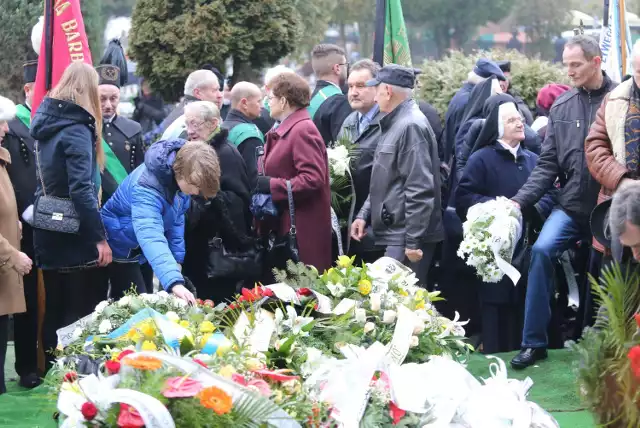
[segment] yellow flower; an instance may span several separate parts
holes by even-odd
[[[418,300],[416,306],[416,310],[420,309],[424,309],[425,308],[425,304],[424,300]]]
[[[421,288],[415,292],[415,296],[417,300],[424,300],[425,292],[425,290]]]
[[[199,344],[200,348],[203,348],[206,344],[211,336],[211,335],[212,334],[208,333],[199,338]]]
[[[233,366],[229,365],[225,365],[219,370],[218,374],[226,378],[231,378],[233,374],[237,373]]]
[[[137,329],[133,328],[129,330],[130,331],[126,334],[126,338],[136,343],[140,340],[142,336],[141,335],[138,331]]]
[[[232,342],[229,340],[225,338],[219,345],[216,351],[217,356],[222,356],[229,352],[232,348]]]
[[[149,340],[145,340],[142,345],[142,348],[141,346],[142,351],[157,351],[157,347],[154,342],[153,342]]]
[[[185,328],[189,328],[190,324],[189,322],[185,320],[181,320],[180,322],[179,320],[179,325]]]
[[[140,325],[139,329],[142,334],[146,337],[154,337],[155,335],[155,329],[151,322],[144,322],[144,323]]]
[[[337,266],[340,268],[348,268],[352,266],[354,258],[351,258],[345,255],[338,257]]]
[[[401,288],[398,292],[398,294],[399,294],[404,297],[408,296],[408,292],[406,290],[402,289]]]
[[[214,325],[211,321],[203,321],[200,326],[199,330],[203,333],[211,333],[215,330],[215,326]]]
[[[366,279],[363,279],[359,281],[358,286],[358,291],[363,295],[368,295],[371,293],[372,287],[371,281],[370,281]]]

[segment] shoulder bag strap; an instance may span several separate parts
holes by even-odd
[[[46,190],[44,182],[40,163],[39,150],[39,144],[38,140],[35,140],[34,144],[36,161],[36,165],[38,172],[42,189],[43,196],[46,196]]]
[[[290,229],[290,235],[296,235],[295,213],[295,209],[292,191],[292,187],[291,183],[288,179],[286,182],[287,188],[288,199],[290,219],[291,226]]]

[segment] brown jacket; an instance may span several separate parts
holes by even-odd
[[[9,152],[4,148],[0,147],[0,315],[21,313],[26,311],[22,276],[17,273],[13,268],[14,261],[19,253],[20,245],[20,237],[19,220],[14,190],[5,166],[11,162]]]
[[[623,177],[628,171],[626,167],[626,155],[625,122],[628,110],[630,94],[633,89],[633,80],[629,79],[621,84],[606,97],[598,111],[595,120],[585,141],[585,152],[588,168],[595,179],[602,185],[598,198],[598,204],[611,198]],[[594,239],[593,245],[596,250],[604,252],[605,248]]]

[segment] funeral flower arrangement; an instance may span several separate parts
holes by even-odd
[[[59,395],[58,406],[64,426],[214,427],[219,426],[352,426],[360,422],[368,426],[423,426],[432,417],[439,395],[411,394],[413,401],[407,401],[405,380],[421,374],[410,370],[431,365],[439,357],[463,369],[457,361],[465,358],[470,348],[464,341],[463,321],[445,319],[432,307],[438,296],[419,287],[413,273],[395,260],[383,258],[372,264],[355,266],[352,258],[341,257],[335,267],[321,274],[311,267],[290,263],[286,272],[277,272],[278,283],[244,290],[234,301],[214,307],[213,302],[203,302],[193,307],[163,300],[178,300],[171,296],[160,296],[157,302],[153,298],[131,295],[122,302],[103,303],[82,327],[72,326],[61,330],[72,331],[80,327],[83,332],[61,348],[57,367],[49,377]],[[100,327],[105,311],[115,317],[110,330]],[[421,390],[428,384],[440,389],[442,381],[421,383]]]
[[[463,240],[457,252],[459,257],[466,260],[466,264],[475,268],[478,274],[485,283],[498,283],[506,273],[516,285],[520,277],[518,271],[510,265],[517,243],[522,233],[521,214],[507,198],[499,197],[495,199],[474,205],[468,210],[467,219],[463,224]]]
[[[596,422],[604,426],[617,427],[634,427],[640,425],[640,409],[638,402],[640,391],[640,315],[637,311],[640,306],[640,272],[629,266],[629,273],[617,266],[605,268],[599,281],[591,278],[592,289],[596,299],[602,309],[598,316],[595,327],[585,331],[582,340],[574,346],[580,357],[577,369],[578,386],[583,399],[588,407],[595,415]]]

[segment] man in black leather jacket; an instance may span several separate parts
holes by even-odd
[[[521,352],[511,362],[513,368],[520,369],[533,365],[537,360],[546,358],[548,341],[547,328],[551,316],[550,299],[554,290],[554,267],[559,256],[578,240],[590,237],[589,216],[596,204],[599,186],[588,170],[584,153],[584,143],[596,113],[605,96],[616,86],[601,69],[601,52],[597,41],[589,36],[576,36],[565,44],[563,60],[575,88],[559,96],[551,108],[546,136],[538,163],[527,182],[512,200],[522,210],[530,209],[548,190],[559,177],[562,186],[558,198],[559,206],[548,218],[533,248],[526,299],[524,328]]]

